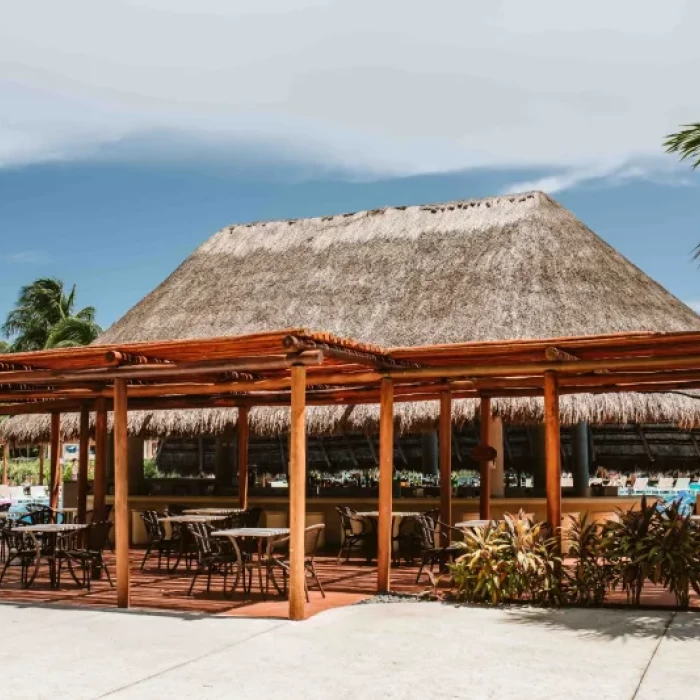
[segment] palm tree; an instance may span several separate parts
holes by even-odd
[[[0,354],[8,353],[11,352],[11,345],[8,343],[4,341],[0,341]]]
[[[27,351],[43,349],[49,347],[66,347],[76,345],[86,345],[93,341],[101,331],[95,320],[95,309],[89,306],[75,313],[76,288],[75,284],[67,294],[62,281],[50,278],[41,278],[29,285],[22,287],[15,308],[9,314],[1,330],[9,338],[14,338],[11,347],[12,351]]]
[[[681,160],[692,159],[691,167],[694,169],[700,166],[700,123],[683,125],[682,129],[676,133],[668,135],[664,144],[667,153],[675,153],[680,154]]]
[[[696,169],[700,164],[700,123],[682,125],[681,131],[668,135],[664,144],[667,153],[675,153],[680,154],[681,160],[691,159],[691,168]],[[700,244],[698,244],[693,251],[693,259],[700,259]]]

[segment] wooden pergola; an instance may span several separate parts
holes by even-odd
[[[247,507],[248,410],[254,406],[291,406],[291,433],[289,463],[290,581],[289,618],[304,618],[304,535],[306,502],[305,405],[350,405],[367,403],[380,404],[379,457],[378,591],[390,590],[394,402],[439,400],[439,455],[441,479],[440,511],[443,521],[451,520],[451,460],[452,400],[458,398],[479,398],[482,411],[480,516],[489,518],[489,468],[493,455],[487,444],[492,397],[544,396],[547,520],[554,529],[561,523],[559,395],[567,393],[652,392],[686,391],[700,388],[700,333],[637,333],[505,342],[484,342],[386,349],[318,332],[294,329],[235,337],[105,345],[0,356],[0,415],[51,413],[50,501],[57,506],[61,476],[58,460],[61,412],[79,412],[81,429],[79,457],[78,518],[85,521],[91,412],[95,412],[95,453],[94,511],[99,512],[105,506],[108,412],[114,411],[115,519],[118,606],[130,605],[128,468],[127,461],[128,410],[239,407],[238,456],[241,507]]]

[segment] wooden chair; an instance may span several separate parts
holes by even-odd
[[[304,588],[307,602],[309,602],[309,591],[308,582],[309,578],[317,585],[324,599],[325,593],[315,567],[315,556],[320,536],[325,528],[325,524],[316,524],[305,528],[304,547],[304,565],[305,569]],[[277,587],[274,577],[274,568],[281,569],[283,576],[283,593],[287,594],[287,579],[289,575],[289,560],[283,556],[276,556],[274,549],[288,548],[289,538],[273,541],[268,548],[266,562],[267,573],[266,588],[266,595],[269,591],[270,580]]]

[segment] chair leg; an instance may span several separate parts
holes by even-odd
[[[152,549],[152,545],[150,543],[147,547],[145,554],[141,563],[140,570],[143,571],[147,560],[150,554]]]
[[[326,596],[323,587],[319,579],[315,567],[315,565],[312,561],[309,568],[313,579],[318,586],[323,598],[327,597]]]
[[[199,575],[203,572],[203,568],[200,566],[195,573],[192,580],[190,587],[188,591],[188,596],[192,595],[195,583]]]
[[[102,565],[103,569],[106,575],[106,576],[111,588],[115,587],[114,586],[109,570],[105,562],[103,560]]]

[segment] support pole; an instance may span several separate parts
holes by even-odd
[[[291,412],[289,478],[289,521],[290,525],[289,576],[290,587],[289,592],[289,616],[291,620],[303,620],[305,615],[305,551],[304,546],[305,530],[306,488],[306,440],[305,417],[306,389],[306,368],[302,365],[294,365],[291,369]]]
[[[249,480],[248,467],[248,456],[249,434],[248,414],[249,410],[247,407],[239,407],[238,412],[237,435],[237,453],[238,475],[239,507],[243,509],[248,509],[248,484]]]
[[[393,381],[388,378],[382,378],[380,386],[379,462],[379,504],[378,508],[377,549],[378,580],[377,587],[379,592],[390,591],[392,534],[392,526],[393,522],[392,513],[393,473],[393,430],[394,426],[393,405]]]
[[[573,462],[573,482],[574,486],[573,493],[574,497],[589,497],[589,490],[590,464],[589,451],[589,425],[583,421],[571,427],[571,431]]]
[[[85,523],[86,519],[88,480],[89,458],[89,443],[90,439],[89,430],[89,407],[85,405],[81,407],[80,417],[79,454],[78,488],[77,511],[77,523]]]
[[[93,521],[97,522],[103,520],[105,516],[105,504],[107,485],[107,408],[105,399],[101,398],[96,401],[95,434],[95,461],[93,491]]]
[[[491,509],[490,505],[491,493],[490,474],[491,460],[482,460],[480,463],[480,518],[484,520],[490,520],[491,516]],[[486,447],[489,443],[489,427],[491,416],[491,403],[490,398],[482,396],[480,406],[480,445]]]
[[[127,388],[126,379],[115,379],[114,384],[114,444],[115,466],[115,536],[117,591],[117,603],[120,608],[130,608],[129,528],[129,513],[128,498],[129,494],[128,473]]]
[[[452,470],[452,400],[450,392],[443,392],[440,396],[439,435],[440,494],[440,520],[448,525],[452,525],[452,480],[451,476]]]
[[[9,443],[3,443],[3,460],[2,483],[3,485],[7,485],[8,481],[8,473],[9,451]]]
[[[44,466],[45,450],[46,448],[44,443],[39,443],[39,485],[43,485],[44,481]]]
[[[60,413],[51,413],[50,458],[50,499],[49,506],[55,510],[58,506],[60,489],[62,478],[60,466],[60,430],[61,418]]]
[[[546,372],[544,376],[544,403],[545,437],[546,477],[547,521],[552,529],[553,535],[557,535],[561,526],[561,461],[560,438],[559,397],[557,375],[553,372]]]

